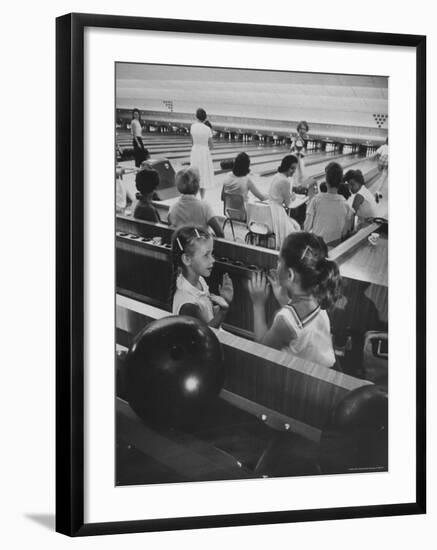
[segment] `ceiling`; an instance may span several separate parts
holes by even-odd
[[[250,117],[283,120],[297,120],[304,119],[314,123],[352,125],[375,127],[375,114],[388,114],[388,78],[381,76],[350,75],[211,68],[119,63],[116,68],[116,105],[119,109],[136,107],[140,109],[192,113],[199,107],[205,108],[210,115]]]

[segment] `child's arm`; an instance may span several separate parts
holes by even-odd
[[[267,326],[265,315],[265,303],[269,294],[269,289],[265,275],[258,272],[252,275],[252,279],[249,282],[249,291],[253,303],[254,313],[254,328],[256,341],[273,348],[280,350],[289,344],[295,336],[290,326],[286,322],[281,315],[276,315],[270,330]]]
[[[356,194],[353,201],[352,206],[352,207],[355,212],[356,213],[364,201],[363,197],[360,195]]]
[[[229,275],[225,272],[222,283],[219,287],[220,298],[211,294],[211,300],[213,303],[213,310],[214,314],[212,319],[208,323],[209,326],[215,328],[219,328],[223,321],[227,313],[229,306],[233,299],[234,290],[232,281]],[[184,315],[188,315],[203,320],[200,309],[195,303],[184,303],[179,310],[179,314]]]
[[[267,326],[265,314],[265,304],[269,295],[269,287],[264,273],[260,272],[254,272],[249,283],[249,293],[253,304],[254,318],[254,329],[256,341],[261,342],[267,331]]]
[[[183,304],[179,311],[179,314],[194,317],[200,320],[205,321],[202,316],[200,308],[196,304],[192,303]],[[213,318],[209,321],[208,326],[215,328],[219,328],[226,314],[226,310],[217,306],[214,309],[214,314]]]
[[[208,325],[218,328],[223,321],[228,311],[230,305],[233,299],[234,292],[232,280],[226,272],[223,276],[222,284],[219,285],[219,297],[211,294],[211,299],[214,305],[214,316]]]
[[[280,284],[278,278],[277,272],[275,269],[271,269],[267,275],[268,280],[270,284],[274,295],[276,299],[281,306],[281,307],[287,304],[290,299],[286,291]]]
[[[283,318],[282,315],[276,315],[271,327],[266,333],[261,341],[261,343],[267,346],[280,350],[289,345],[290,341],[292,341],[296,336],[291,328]]]

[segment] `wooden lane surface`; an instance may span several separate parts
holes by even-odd
[[[344,277],[369,283],[388,287],[388,238],[382,234],[377,242],[374,246],[367,242],[363,243],[354,253],[344,259],[341,264],[341,272]]]
[[[132,445],[141,452],[178,473],[184,481],[198,481],[216,479],[239,479],[253,477],[246,472],[235,458],[196,438],[182,432],[173,431],[170,437],[160,433],[145,425],[132,410],[127,402],[120,398],[116,398],[116,415],[117,435],[127,444]],[[156,478],[147,482],[156,482]]]
[[[298,358],[286,353],[247,340],[221,330],[213,329],[223,346],[225,357],[226,377],[224,398],[247,411],[267,421],[271,418],[271,424],[277,428],[287,429],[287,422],[290,429],[309,439],[317,441],[335,406],[351,391],[369,383]],[[117,294],[117,330],[123,333],[133,336],[152,320],[168,316],[167,312]]]
[[[373,223],[360,230],[354,235],[330,251],[330,258],[338,264],[343,277],[388,287],[388,241],[387,236],[381,233],[376,245],[369,244],[368,237],[373,233],[380,233],[381,223]]]

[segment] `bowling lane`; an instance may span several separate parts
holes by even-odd
[[[184,151],[190,151],[192,146],[191,140],[188,142],[183,144],[171,145],[166,144],[154,145],[149,145],[145,140],[145,145],[149,151],[157,152],[157,151],[165,153],[166,151],[174,153]],[[243,146],[249,149],[257,150],[260,146],[267,147],[271,147],[268,145],[249,144],[241,142],[234,142],[230,143],[226,142],[219,142],[213,141],[213,150],[219,150],[223,151],[227,150],[231,151],[237,147]]]
[[[264,162],[275,162],[275,172],[282,158],[290,153],[289,147],[284,147],[282,148],[274,148],[270,151],[264,151],[256,153],[243,149],[241,150],[247,152],[251,160],[251,164],[252,172],[259,172],[259,166],[262,170]],[[326,157],[324,153],[315,153],[307,155],[306,159],[308,163],[317,162],[317,159]],[[213,162],[215,173],[220,173],[220,161],[221,159],[213,155]],[[254,167],[258,168],[253,169]]]
[[[244,151],[248,153],[251,158],[264,155],[275,152],[280,156],[285,156],[290,148],[278,146],[265,146],[247,147],[247,144],[240,142],[231,147],[215,147],[210,151],[214,162],[215,160],[214,169],[220,169],[220,161],[228,159],[233,159],[240,152]],[[170,160],[175,159],[179,160],[180,163],[189,162],[191,149],[191,144],[187,148],[176,151],[166,150],[161,153]],[[149,150],[152,154],[156,154],[156,152]]]
[[[153,141],[149,141],[149,137],[143,137],[144,144],[151,154],[161,154],[165,155],[168,153],[182,153],[186,152],[189,155],[192,145],[191,139],[177,140],[173,141],[169,140]],[[231,151],[237,147],[243,146],[248,149],[252,149],[256,150],[260,147],[270,147],[254,142],[231,142],[214,140],[214,149]],[[132,145],[132,139],[130,136],[120,140],[117,136],[117,143],[121,148],[125,147],[130,148]]]

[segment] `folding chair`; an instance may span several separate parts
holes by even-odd
[[[386,387],[388,383],[388,332],[372,331],[367,331],[364,338],[363,355],[363,368],[364,378],[375,383]]]
[[[249,231],[245,239],[246,243],[258,246],[275,249],[276,247],[276,237],[273,228],[273,222],[270,207],[270,205],[265,203],[253,203],[248,205],[248,229]]]
[[[232,194],[227,193],[222,190],[222,198],[224,205],[224,210],[225,220],[223,224],[223,232],[225,229],[225,225],[229,222],[230,224],[234,241],[235,241],[235,234],[233,222],[247,223],[247,216],[244,199],[242,195]]]

